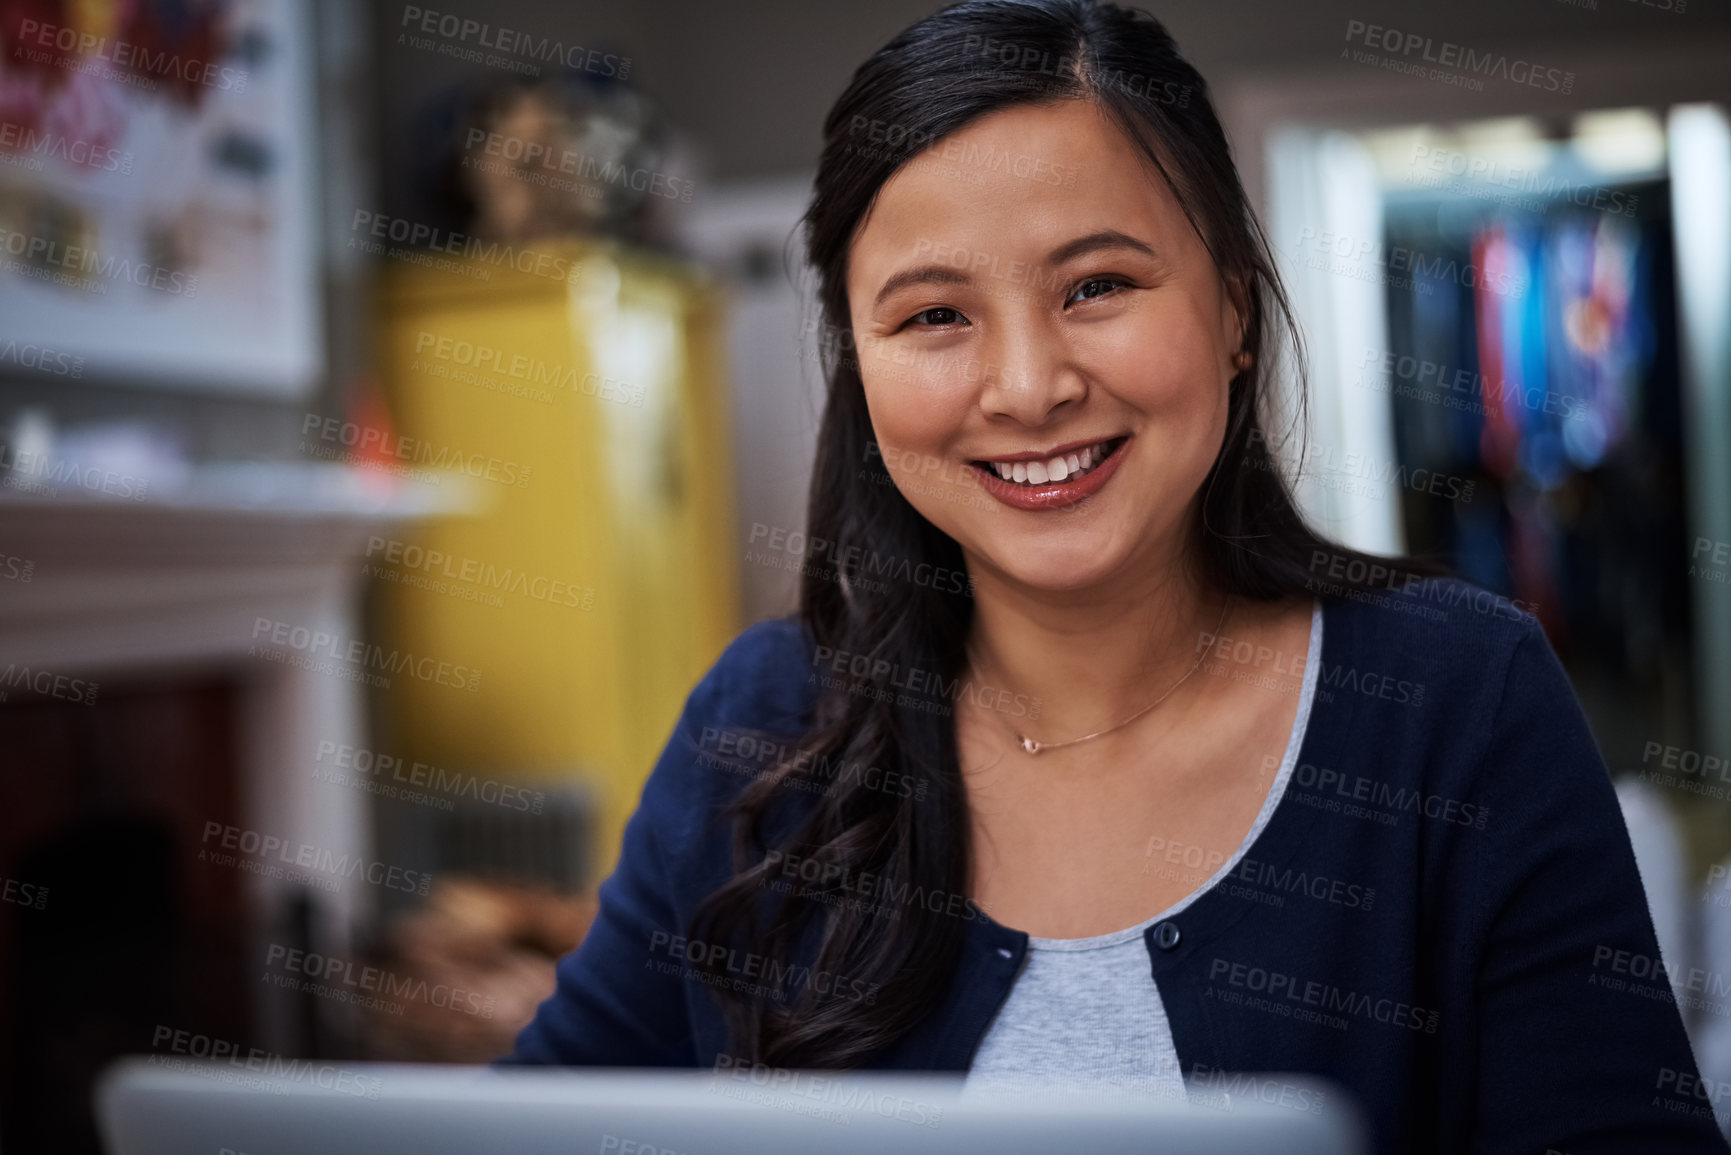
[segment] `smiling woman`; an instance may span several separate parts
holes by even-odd
[[[520,1037],[512,1062],[964,1069],[981,1085],[1072,1082],[1178,1098],[1228,1072],[1295,1071],[1336,1080],[1360,1103],[1381,1151],[1726,1150],[1689,1095],[1698,1077],[1675,1005],[1634,996],[1599,966],[1618,951],[1658,957],[1638,874],[1605,767],[1551,646],[1530,615],[1418,561],[1358,555],[1307,526],[1268,447],[1276,363],[1298,334],[1202,80],[1147,14],[1087,0],[973,0],[914,24],[864,63],[831,111],[805,232],[825,323],[828,393],[811,490],[808,539],[831,545],[837,565],[806,574],[798,617],[753,626],[700,683],[646,788],[588,940],[561,964],[559,990]],[[966,584],[894,579],[902,572],[966,574]]]

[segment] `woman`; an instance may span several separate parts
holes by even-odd
[[[983,1084],[1064,1078],[1181,1095],[1185,1086],[1245,1092],[1231,1072],[1311,1072],[1351,1090],[1383,1150],[1723,1150],[1676,1008],[1614,986],[1614,960],[1659,953],[1607,771],[1552,650],[1533,619],[1479,589],[1339,548],[1305,526],[1266,448],[1272,359],[1292,320],[1201,79],[1147,15],[1085,0],[985,0],[951,7],[908,29],[864,64],[830,113],[806,233],[825,320],[829,398],[819,438],[800,614],[747,629],[699,684],[645,789],[596,922],[509,1062],[964,1070]]]

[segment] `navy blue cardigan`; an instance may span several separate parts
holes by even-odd
[[[1334,1079],[1359,1101],[1379,1152],[1728,1151],[1712,1118],[1719,1088],[1703,1085],[1670,990],[1629,978],[1659,953],[1629,840],[1607,770],[1555,653],[1531,616],[1463,581],[1433,580],[1375,596],[1326,600],[1319,690],[1287,792],[1237,870],[1169,922],[1148,929],[1146,948],[1185,1073],[1205,1088],[1270,1096],[1228,1072],[1293,1071]],[[708,820],[743,783],[755,752],[734,742],[732,764],[714,753],[743,731],[799,734],[816,692],[810,638],[791,618],[747,628],[695,688],[627,826],[620,863],[600,891],[600,913],[580,947],[559,963],[557,992],[543,1003],[503,1063],[711,1067],[728,1052],[725,1028],[710,991],[683,963],[692,947],[683,937],[695,904],[730,875],[726,831]],[[952,911],[966,920],[966,948],[940,1008],[871,1065],[906,1070],[965,1071],[1024,960],[1027,935],[996,923],[968,901]],[[727,958],[740,983],[766,980],[764,960]]]

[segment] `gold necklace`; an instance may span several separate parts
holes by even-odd
[[[1040,743],[1010,727],[1021,748],[1030,755],[1035,755],[1044,750],[1059,748],[1080,743],[1116,731],[1155,708],[1165,700],[1192,676],[1201,665],[1207,654],[1205,649],[1190,669],[1161,696],[1113,726],[1080,737],[1058,742]],[[1213,636],[1219,638],[1231,601],[1231,595],[1227,595]]]

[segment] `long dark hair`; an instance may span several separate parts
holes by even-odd
[[[1013,106],[1086,98],[1105,110],[1163,176],[1242,307],[1250,363],[1230,384],[1227,432],[1199,499],[1192,551],[1205,586],[1260,602],[1331,587],[1334,593],[1392,589],[1391,572],[1417,576],[1440,572],[1433,563],[1362,555],[1323,538],[1304,522],[1264,434],[1278,352],[1288,347],[1302,365],[1302,345],[1264,235],[1254,217],[1202,78],[1182,57],[1163,26],[1145,12],[1087,0],[971,0],[942,10],[902,32],[863,64],[827,116],[813,199],[803,221],[809,259],[817,274],[827,394],[809,499],[808,539],[863,547],[831,553],[836,569],[807,568],[798,616],[823,653],[850,655],[848,683],[820,688],[804,744],[741,790],[723,819],[732,823],[735,876],[698,906],[689,938],[755,953],[773,973],[805,958],[790,999],[718,988],[735,1058],[789,1067],[854,1068],[897,1041],[945,997],[975,908],[969,895],[970,829],[953,728],[945,717],[898,692],[912,670],[937,687],[957,683],[974,606],[961,582],[869,581],[868,559],[906,559],[898,572],[966,572],[960,547],[905,501],[876,451],[851,331],[845,283],[849,242],[880,188],[907,159],[985,114]],[[790,875],[804,894],[775,887]],[[878,775],[838,772],[868,766]]]

